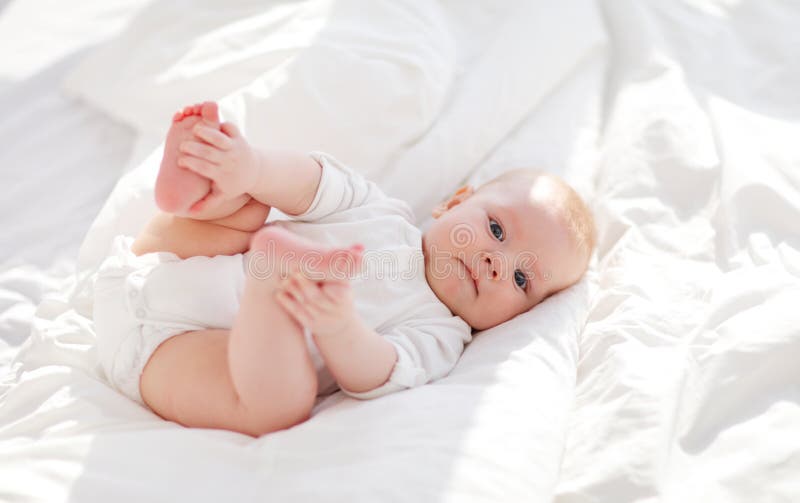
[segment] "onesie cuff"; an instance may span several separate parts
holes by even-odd
[[[374,389],[363,392],[352,392],[340,387],[341,391],[347,395],[357,399],[365,400],[375,398],[398,391],[415,387],[425,384],[428,381],[425,369],[419,367],[414,364],[413,360],[406,350],[392,340],[391,342],[395,347],[398,358],[391,374],[386,383]]]
[[[291,216],[292,220],[307,221],[314,221],[325,217],[336,211],[341,199],[341,195],[344,191],[346,182],[345,177],[343,176],[341,164],[334,158],[322,152],[316,151],[312,151],[307,154],[318,163],[322,168],[320,182],[314,197],[311,203],[306,211],[300,214]]]

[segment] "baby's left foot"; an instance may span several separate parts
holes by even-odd
[[[177,164],[177,160],[180,154],[179,148],[182,141],[194,139],[193,128],[199,121],[205,121],[209,126],[219,128],[220,124],[217,103],[209,102],[186,107],[174,115],[172,124],[167,134],[163,158],[155,186],[155,196],[157,205],[162,211],[182,216],[188,216],[189,211],[192,206],[203,199],[211,190],[211,181]]]

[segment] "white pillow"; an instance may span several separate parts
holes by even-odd
[[[418,142],[401,152],[373,179],[391,194],[408,201],[419,218],[427,216],[431,208],[484,164],[501,144],[505,143],[528,117],[541,115],[543,102],[560,93],[560,103],[551,106],[547,114],[553,121],[539,121],[541,131],[573,132],[570,122],[583,123],[587,107],[602,91],[602,80],[595,77],[601,71],[608,37],[594,1],[588,0],[568,0],[557,2],[542,0],[527,0],[506,9],[504,15],[494,20],[496,35],[483,52],[454,84],[448,103],[431,129]],[[515,160],[538,159],[537,152],[552,150],[543,139],[553,132],[547,132],[517,151]],[[561,139],[560,158],[567,161],[569,145]],[[496,172],[520,165],[495,166]],[[568,115],[576,112],[582,115],[579,119]],[[564,169],[555,169],[561,175]],[[567,94],[560,92],[569,87]]]
[[[424,134],[441,110],[455,73],[455,45],[437,2],[334,2],[330,1],[272,2],[268,8],[261,2],[245,1],[221,2],[207,1],[157,2],[140,14],[123,34],[85,59],[65,80],[65,91],[85,100],[146,135],[163,135],[175,110],[186,105],[210,99],[221,100],[224,119],[237,122],[254,145],[329,151],[348,164],[365,168],[386,165],[392,155]]]
[[[187,10],[184,2],[157,4],[144,11],[123,35],[87,58],[68,79],[66,87],[124,122],[137,126],[146,137],[164,133],[172,111],[183,104],[218,97],[238,85],[244,86],[220,100],[224,118],[238,122],[253,144],[326,150],[380,184],[391,195],[409,201],[418,217],[428,215],[431,207],[478,166],[554,88],[560,87],[577,66],[606,42],[602,24],[591,0],[570,0],[554,4],[543,0],[510,2],[486,14],[485,27],[495,32],[479,57],[473,57],[454,23],[479,29],[474,14],[467,24],[463,5],[420,2],[330,2],[276,3],[269,9],[241,0],[221,7],[209,0]],[[101,261],[115,232],[136,234],[155,210],[151,195],[161,153],[159,148],[117,185],[84,241],[78,266],[84,271]],[[457,65],[468,65],[462,78],[454,80]]]
[[[606,43],[603,25],[592,0],[567,0],[556,3],[540,0],[453,2],[333,2],[327,1],[273,2],[266,9],[261,2],[239,0],[223,4],[210,0],[159,2],[144,10],[122,35],[89,56],[65,81],[66,90],[149,136],[162,137],[176,108],[207,99],[222,99],[223,116],[242,125],[253,144],[327,150],[377,182],[392,195],[409,201],[417,215],[424,214],[459,182],[467,178],[516,127],[593,52]]]

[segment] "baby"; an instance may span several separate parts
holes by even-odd
[[[220,123],[216,104],[208,102],[178,111],[169,132],[154,192],[160,211],[136,239],[119,235],[96,277],[94,313],[100,360],[112,385],[165,418],[187,426],[229,429],[255,436],[297,425],[309,417],[317,397],[338,390],[362,400],[417,386],[447,375],[476,330],[488,329],[532,308],[548,296],[575,283],[585,271],[595,240],[591,214],[576,193],[558,177],[529,170],[511,171],[475,189],[465,185],[433,211],[434,222],[424,234],[417,229],[408,205],[383,194],[376,186],[326,154],[254,149],[232,123]],[[264,225],[272,207],[289,217]]]

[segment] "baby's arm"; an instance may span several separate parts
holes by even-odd
[[[388,380],[397,359],[393,344],[366,326],[355,309],[350,285],[347,280],[318,282],[311,281],[300,274],[293,274],[289,279],[284,281],[277,299],[293,319],[310,330],[328,368],[340,387],[354,393],[369,391],[382,385]]]
[[[216,199],[231,199],[246,193],[266,205],[277,208],[285,214],[296,215],[303,213],[312,203],[321,179],[321,166],[309,155],[290,150],[253,148],[246,140],[236,126],[230,123],[224,123],[219,130],[199,123],[193,130],[198,141],[186,141],[179,146],[183,155],[177,160],[178,164],[214,181],[212,192],[205,204],[214,204]]]

